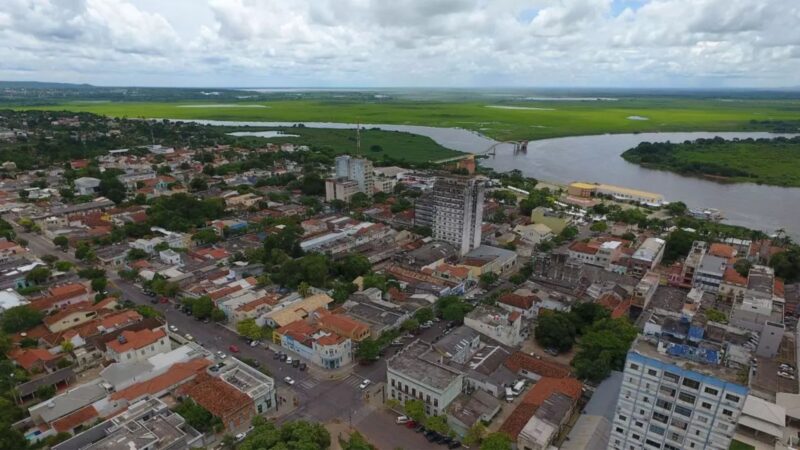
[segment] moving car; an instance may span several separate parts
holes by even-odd
[[[306,363],[301,363],[299,367],[299,368],[301,371],[305,371],[307,367]]]
[[[191,334],[187,333],[184,336],[186,340],[192,341],[193,340],[193,336]]]
[[[300,360],[295,359],[292,363],[292,365],[294,368],[298,368],[300,364]]]
[[[359,384],[359,388],[363,390],[364,389],[371,384],[371,381],[368,379],[364,379],[360,385]]]
[[[232,344],[229,347],[229,351],[231,351],[233,353],[237,353],[240,351],[238,347],[236,345]]]
[[[216,354],[220,359],[224,359],[228,356],[226,354],[221,351],[217,351]]]
[[[178,331],[178,328],[174,325],[170,325],[169,328],[170,331],[173,332],[173,333]]]
[[[251,341],[249,345],[252,347],[257,347],[259,343],[259,341],[258,340],[255,340]]]
[[[294,385],[295,383],[295,381],[290,377],[288,376],[284,378],[284,380],[285,382],[290,385]]]
[[[409,422],[410,420],[407,416],[403,415],[396,417],[396,424],[405,424]]]

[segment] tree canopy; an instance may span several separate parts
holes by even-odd
[[[2,329],[7,333],[15,333],[27,330],[41,323],[44,316],[42,312],[33,308],[28,305],[22,305],[10,308],[4,312],[1,319],[2,323]]]
[[[331,443],[330,435],[322,424],[303,421],[288,422],[279,427],[260,416],[256,416],[253,420],[253,429],[239,445],[237,450],[309,450],[328,449]]]

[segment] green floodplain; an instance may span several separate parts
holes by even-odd
[[[547,99],[528,100],[480,97],[475,98],[436,100],[397,98],[379,99],[330,96],[311,99],[262,98],[257,101],[243,101],[227,98],[214,101],[69,101],[16,107],[22,109],[65,110],[131,118],[155,118],[241,121],[322,122],[416,125],[465,128],[501,141],[544,139],[558,137],[612,133],[695,131],[757,131],[800,132],[800,100],[774,98],[652,97],[622,97],[614,99],[570,101]],[[391,134],[373,132],[362,137],[362,152],[374,159],[403,159],[417,162],[443,159],[460,154],[442,147],[428,138],[417,140],[401,133]],[[323,140],[334,140],[328,145],[341,152],[354,147],[352,131],[314,131],[306,128],[298,139],[274,139],[309,145],[324,144]],[[383,149],[370,155],[370,148],[376,144]]]
[[[632,149],[626,151],[622,155],[627,161],[650,168],[670,171],[686,175],[708,177],[719,181],[732,182],[748,182],[791,187],[800,187],[800,137],[787,138],[782,137],[770,139],[747,139],[727,141],[720,138],[710,139],[700,139],[692,142],[676,143],[643,143]]]
[[[343,123],[400,124],[463,128],[479,132],[497,140],[532,140],[556,137],[612,133],[687,131],[740,131],[747,130],[774,131],[775,126],[800,128],[800,100],[661,98],[622,98],[612,101],[430,101],[390,100],[385,101],[317,100],[284,100],[249,102],[222,101],[218,102],[71,102],[21,107],[28,108],[90,112],[118,117],[222,120],[237,121],[338,122]]]

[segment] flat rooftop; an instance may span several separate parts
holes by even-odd
[[[396,372],[406,377],[436,389],[439,390],[444,390],[460,376],[459,372],[453,369],[448,368],[437,361],[439,357],[433,350],[431,345],[417,340],[408,346],[390,359],[387,363],[387,368],[391,371]]]
[[[668,340],[657,341],[640,336],[632,344],[631,351],[653,359],[704,375],[739,385],[747,384],[741,381],[737,369],[727,367],[720,363],[722,359],[722,355],[718,350],[704,346],[692,347],[681,344],[670,345]]]

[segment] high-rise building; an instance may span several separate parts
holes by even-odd
[[[481,232],[485,183],[482,178],[452,175],[438,176],[433,189],[433,238],[454,244],[462,255],[479,246],[481,241]]]
[[[421,227],[433,227],[434,216],[433,195],[431,192],[424,193],[415,200],[414,207],[414,226]]]
[[[668,450],[684,450],[701,449],[724,450],[729,448],[749,390],[739,382],[739,369],[727,366],[723,358],[723,346],[715,346],[710,342],[695,346],[640,336],[627,356],[623,380],[616,407],[609,448],[619,450],[659,449]]]
[[[359,191],[371,196],[374,191],[374,179],[373,166],[372,162],[365,158],[353,157],[346,155],[342,155],[335,158],[335,174],[336,178],[345,178],[357,182],[359,187]]]

